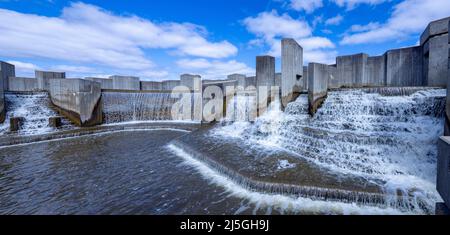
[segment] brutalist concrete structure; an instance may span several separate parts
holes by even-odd
[[[283,39],[281,42],[281,54],[282,59],[281,62],[281,85],[280,83],[281,91],[282,103],[284,107],[290,102],[294,100],[298,95],[305,87],[306,83],[303,75],[303,48],[293,39]]]
[[[9,91],[23,92],[30,91],[38,91],[39,89],[38,85],[38,81],[36,78],[18,77],[9,77]]]
[[[115,75],[110,77],[111,80],[112,78],[113,84],[113,89],[118,90],[140,90],[140,81],[139,77],[129,76],[121,76]]]
[[[446,78],[447,70],[447,55],[449,47],[448,42],[448,25],[450,17],[438,20],[429,23],[429,24],[421,36],[420,41],[423,48],[423,64],[424,68],[423,73],[424,79],[427,83],[428,86],[440,86],[445,87],[447,84]]]
[[[363,53],[358,54],[343,56],[336,57],[337,70],[338,86],[341,87],[362,87],[363,85],[364,78],[367,62],[368,55]]]
[[[6,62],[0,61],[0,74],[3,84],[3,89],[6,90],[4,91],[9,90],[9,77],[15,77],[15,66],[12,64]]]
[[[385,86],[386,84],[385,77],[386,79],[386,55],[380,55],[382,56],[378,56],[368,57],[367,60],[366,67],[362,85],[365,86]]]
[[[113,80],[109,78],[104,78],[90,77],[86,77],[85,79],[90,81],[97,82],[101,84],[101,89],[113,89]]]
[[[308,76],[309,82],[308,91],[309,111],[311,115],[314,115],[319,107],[320,107],[326,98],[328,89],[328,82],[330,78],[329,66],[325,64],[313,63],[309,63],[308,68]]]
[[[36,70],[35,72],[35,76],[37,80],[38,85],[38,89],[42,91],[49,91],[50,86],[50,82],[49,81],[53,79],[64,79],[67,77],[66,76],[65,72],[61,72],[45,71],[40,71]]]
[[[161,82],[151,81],[141,81],[141,90],[144,91],[159,91],[163,90]]]
[[[247,86],[246,77],[247,79],[246,75],[240,74],[232,74],[227,76],[227,80],[231,80],[236,81],[236,85],[245,89]]]
[[[81,79],[49,79],[50,87],[50,95],[51,101],[61,114],[69,119],[75,124],[82,127],[98,125],[102,123],[102,119],[101,94],[101,86],[99,83]]]
[[[417,47],[413,47],[391,50],[386,53],[386,86],[423,86],[427,85],[423,75],[423,66],[422,47],[418,46]],[[435,86],[438,84],[430,85],[431,86]]]
[[[166,91],[170,91],[174,89],[175,87],[180,86],[181,83],[180,80],[165,80],[167,81],[162,81],[162,89]]]
[[[270,101],[270,94],[271,88],[275,86],[275,58],[271,56],[256,56],[256,85],[258,96],[257,94],[258,104],[258,115],[262,115],[265,111],[267,106]]]
[[[201,76],[199,75],[186,74],[182,74],[180,77],[180,85],[183,86],[187,87],[192,91],[199,91],[201,88]],[[199,83],[200,81],[200,85],[198,85]]]

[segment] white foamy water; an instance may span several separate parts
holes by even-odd
[[[375,93],[367,93],[360,90],[353,90],[330,92],[326,101],[313,118],[308,115],[308,104],[306,95],[301,96],[287,107],[284,113],[276,106],[272,106],[266,114],[260,117],[253,123],[236,123],[213,130],[212,135],[222,138],[240,138],[242,143],[251,148],[264,148],[270,151],[276,148],[281,148],[328,170],[341,174],[363,177],[372,182],[384,182],[380,187],[385,191],[387,200],[397,200],[397,196],[413,198],[404,206],[409,212],[419,214],[433,213],[435,204],[441,198],[435,190],[437,146],[438,139],[443,133],[443,115],[446,91],[442,89],[417,91],[410,96],[385,96]]]
[[[50,103],[49,97],[47,93],[37,93],[35,94],[5,94],[7,113],[6,118],[4,123],[0,124],[0,134],[5,134],[9,133],[10,125],[9,119],[12,117],[21,117],[25,118],[22,128],[18,132],[18,134],[27,135],[37,135],[56,131],[57,129],[48,126],[48,118],[59,116],[58,113],[53,110],[49,107]],[[72,127],[69,121],[63,118],[61,129],[67,129]]]

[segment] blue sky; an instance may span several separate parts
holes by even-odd
[[[255,56],[269,54],[277,57],[277,71],[280,67],[280,39],[284,37],[294,38],[303,46],[305,62],[333,63],[336,56],[364,52],[373,55],[379,55],[389,49],[414,45],[429,21],[450,16],[450,0],[240,0],[163,0],[140,0],[126,1],[122,0],[96,1],[30,0],[0,0],[0,59],[15,64],[18,76],[32,76],[34,69],[57,70],[66,71],[69,78],[91,76],[104,77],[115,74],[140,76],[144,80],[155,80],[178,79],[179,74],[187,72],[201,74],[204,78],[220,79],[231,73],[254,74]]]

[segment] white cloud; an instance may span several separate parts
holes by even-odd
[[[292,19],[288,14],[279,15],[276,11],[264,12],[255,17],[249,17],[244,20],[244,23],[248,31],[255,34],[258,42],[262,41],[270,48],[268,54],[273,56],[280,57],[281,53],[281,44],[280,42],[282,38],[293,38],[304,48],[304,62],[315,62],[328,63],[334,60],[336,53],[333,49],[336,47],[328,38],[312,36],[312,29],[306,21]]]
[[[298,11],[304,11],[307,13],[311,13],[313,12],[317,9],[323,7],[323,1],[321,0],[291,0],[291,4],[290,5],[292,9],[294,9]]]
[[[446,0],[404,0],[404,1],[396,5],[393,12],[387,22],[383,24],[373,22],[365,26],[353,26],[351,30],[358,33],[347,35],[341,40],[341,44],[347,45],[350,44],[375,43],[384,42],[390,40],[396,40],[409,37],[413,34],[421,33],[426,27],[429,22],[445,17],[450,16],[450,1]]]
[[[376,5],[392,0],[331,0],[339,6],[342,7],[346,7],[347,10],[351,10],[355,8],[357,6],[363,4]]]
[[[325,21],[325,25],[338,25],[343,21],[344,17],[341,15],[337,15],[337,16],[330,18]]]
[[[138,72],[154,70],[155,65],[143,50],[154,49],[162,49],[175,51],[179,54],[184,55],[211,58],[225,58],[237,54],[237,48],[227,41],[211,42],[206,39],[207,33],[203,27],[187,23],[181,23],[167,22],[157,23],[135,16],[127,16],[117,15],[96,6],[80,3],[72,3],[64,9],[60,17],[49,17],[30,14],[26,14],[0,8],[0,30],[3,34],[0,38],[0,54],[5,57],[24,58],[42,58],[65,61],[72,63],[106,66],[115,69],[124,69]]]
[[[255,70],[249,67],[245,64],[234,60],[227,61],[223,61],[215,60],[211,61],[206,59],[201,58],[199,59],[184,59],[177,61],[177,65],[182,68],[186,70],[186,72],[191,73],[201,74],[203,79],[221,79],[226,78],[228,74],[238,73],[247,75],[251,75],[255,73]]]

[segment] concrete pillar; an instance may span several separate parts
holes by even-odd
[[[450,137],[446,136],[440,138],[438,145],[438,155],[437,178],[437,190],[443,199],[448,208],[450,208]]]
[[[444,87],[447,85],[446,76],[448,63],[447,62],[447,52],[449,48],[448,41],[448,31],[449,33],[448,25],[450,17],[449,17],[431,22],[427,27],[421,36],[421,45],[423,48],[423,72],[424,80],[427,81],[427,86],[440,86]]]
[[[112,79],[113,83],[113,89],[118,90],[140,90],[140,81],[139,77],[129,76],[122,76],[114,75],[116,76],[111,76],[110,79]]]
[[[426,85],[423,75],[423,70],[422,47],[418,46],[419,47],[411,47],[392,50],[386,52],[386,86],[421,86]]]
[[[258,115],[262,115],[266,110],[267,106],[270,101],[269,96],[271,90],[275,85],[275,58],[271,56],[256,56],[256,87],[258,94]]]
[[[363,53],[358,54],[343,56],[336,57],[337,67],[337,77],[338,83],[337,81],[339,87],[362,87],[364,79],[368,55]]]
[[[50,87],[50,85],[49,81],[52,79],[62,79],[66,78],[66,76],[65,72],[60,72],[44,71],[40,71],[36,70],[35,72],[35,76],[37,79],[38,85],[38,89],[44,91],[48,91]]]
[[[185,86],[187,87],[192,91],[198,91],[201,89],[201,85],[199,88],[198,85],[199,80],[201,84],[201,77],[200,75],[182,74],[180,77],[180,82],[181,86]],[[197,90],[194,89],[196,88]]]
[[[10,131],[13,132],[19,131],[23,125],[23,124],[25,120],[25,118],[23,117],[14,117],[10,118]]]
[[[15,66],[12,64],[6,62],[0,61],[0,74],[3,85],[3,90],[7,91],[8,89],[9,91],[9,77],[15,77]]]
[[[308,87],[308,91],[309,111],[311,115],[314,115],[318,109],[322,104],[326,98],[328,89],[328,83],[330,76],[328,65],[324,64],[314,63],[309,63],[308,68],[308,80],[309,78]]]
[[[293,39],[283,39],[281,43],[281,51],[282,55],[281,66],[281,89],[282,103],[285,107],[289,102],[293,101],[300,92],[303,91],[305,82],[303,75],[303,48]]]

